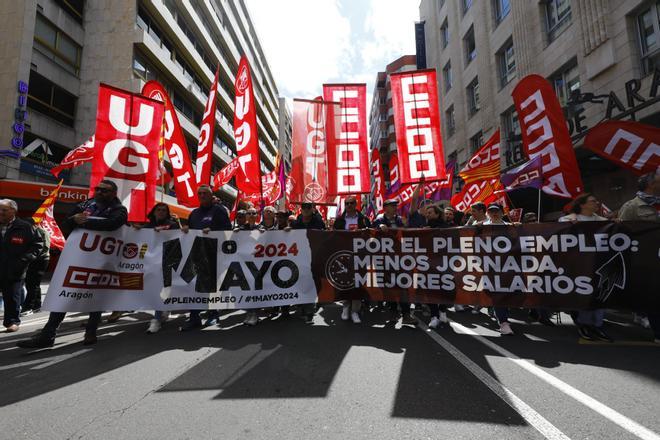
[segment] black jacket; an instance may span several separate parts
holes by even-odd
[[[25,279],[25,275],[28,265],[40,255],[44,246],[43,239],[36,232],[33,226],[27,222],[16,218],[8,228],[0,241],[0,282],[13,282]]]
[[[192,211],[188,219],[188,224],[191,229],[202,229],[209,228],[213,231],[229,230],[233,230],[226,208],[217,204],[213,204],[208,207],[198,207]]]
[[[363,229],[371,227],[371,224],[368,218],[364,215],[361,212],[357,211],[357,218],[358,216],[357,227],[359,229]],[[342,215],[337,217],[334,224],[333,229],[336,230],[345,230],[346,226],[346,221],[345,219],[346,215],[346,211]]]
[[[115,198],[108,206],[101,206],[93,199],[88,200],[79,204],[73,209],[68,218],[64,221],[63,225],[67,234],[76,228],[80,228],[99,231],[114,231],[125,225],[128,217],[127,210],[121,203],[119,199]],[[91,218],[81,225],[76,224],[72,216],[87,211],[91,216],[97,218]]]
[[[305,223],[303,219],[302,213],[297,218],[292,224],[292,229],[303,229],[322,230],[326,230],[325,224],[322,219],[320,215],[316,214],[313,214],[309,222]]]

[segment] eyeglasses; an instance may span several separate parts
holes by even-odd
[[[312,206],[302,206],[302,209],[312,209]]]
[[[258,215],[257,214],[257,212],[247,212],[247,215],[254,216]]]
[[[348,206],[356,205],[356,202],[345,202],[345,205]]]
[[[112,189],[104,187],[96,187],[95,190],[95,192],[102,193],[109,193],[113,191]]]

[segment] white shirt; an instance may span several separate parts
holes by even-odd
[[[571,214],[561,217],[557,220],[560,222],[567,222],[575,220],[580,221],[606,221],[607,219],[603,217],[593,214],[590,216],[579,214],[571,213]]]

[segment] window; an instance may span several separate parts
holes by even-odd
[[[455,122],[455,114],[453,105],[448,108],[448,109],[445,113],[445,119],[447,122],[447,128],[448,136],[452,136],[455,132],[456,127]]]
[[[381,113],[379,116],[379,121],[382,122],[388,121],[387,120],[387,114]]]
[[[449,37],[448,22],[446,19],[445,21],[440,28],[442,48],[446,48],[449,43]]]
[[[554,41],[561,32],[568,27],[571,22],[571,15],[570,0],[547,0],[545,4],[545,8],[548,37],[548,42]]]
[[[75,113],[77,99],[75,96],[34,71],[30,71],[28,99],[27,106],[70,127],[74,127]]]
[[[483,135],[482,131],[479,131],[479,132],[470,138],[470,153],[471,155],[475,153],[480,149],[483,144]]]
[[[479,87],[478,78],[476,78],[466,87],[467,97],[467,101],[469,113],[470,116],[474,115],[480,108],[479,91]]]
[[[445,2],[445,0],[439,0],[438,3],[438,10],[439,10],[444,6]]]
[[[80,64],[81,46],[57,28],[39,13],[36,17],[34,38],[35,46],[39,51],[54,61],[66,70],[75,75],[79,73]]]
[[[158,80],[157,76],[154,71],[141,57],[136,55],[133,60],[133,71],[136,76],[146,82],[152,80]]]
[[[510,4],[510,0],[493,0],[493,9],[495,17],[495,23],[499,23],[509,14],[511,6]]]
[[[464,15],[470,8],[472,6],[473,0],[462,0],[462,9]]]
[[[660,26],[659,22],[660,12],[660,1],[638,15],[637,20],[639,38],[641,53],[642,70],[644,74],[650,73],[660,66]]]
[[[510,39],[497,54],[498,66],[499,68],[500,84],[502,88],[511,81],[515,76],[516,69],[514,48],[513,43]]]
[[[443,75],[444,87],[445,91],[447,91],[451,89],[452,85],[452,77],[451,66],[451,62],[448,62],[443,69]]]
[[[524,160],[524,156],[521,141],[521,130],[516,111],[514,107],[512,107],[501,115],[502,134],[501,139],[501,145],[507,166],[512,166]]]
[[[474,27],[471,27],[467,33],[464,38],[464,44],[466,64],[467,65],[476,58],[476,48],[474,31]]]
[[[564,106],[569,99],[572,92],[580,88],[580,82],[578,68],[575,60],[573,63],[559,72],[552,76],[551,81],[553,84],[556,93],[562,106]]]
[[[83,20],[84,4],[84,0],[55,0],[56,5],[57,4],[66,12],[78,22],[82,24]]]

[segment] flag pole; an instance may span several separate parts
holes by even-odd
[[[537,223],[540,223],[541,215],[541,189],[539,186],[538,191],[538,200],[537,219]]]

